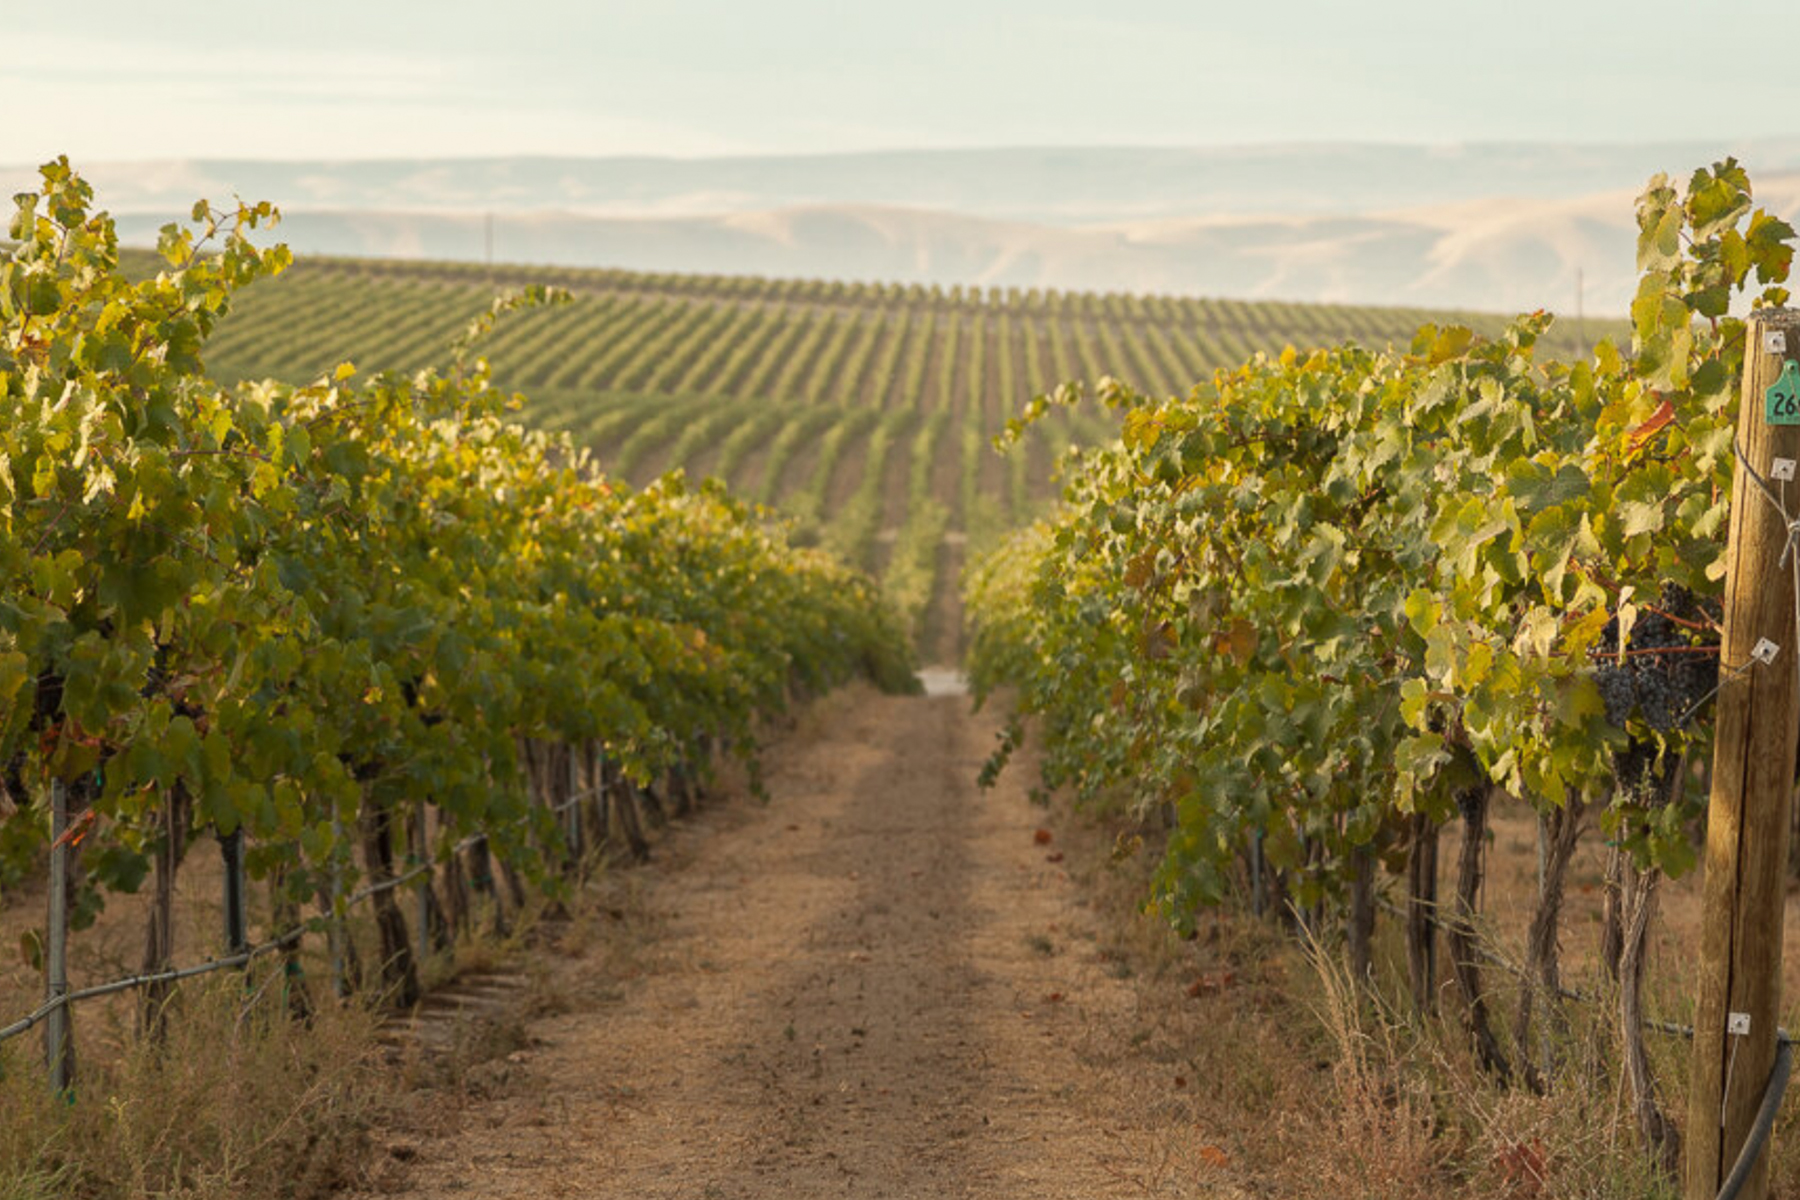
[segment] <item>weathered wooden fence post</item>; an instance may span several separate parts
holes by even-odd
[[[1800,310],[1763,310],[1749,319],[1738,438],[1741,454],[1732,491],[1714,764],[1707,820],[1700,974],[1687,1135],[1686,1196],[1691,1200],[1713,1200],[1737,1161],[1764,1097],[1776,1053],[1790,795],[1794,782],[1800,699],[1797,694],[1796,555],[1781,505],[1800,516],[1800,483],[1792,480],[1800,458],[1800,410],[1771,409],[1770,391],[1800,352]],[[1739,1196],[1766,1197],[1769,1155],[1764,1152]]]

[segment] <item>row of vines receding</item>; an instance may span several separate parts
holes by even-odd
[[[1008,686],[1042,732],[1044,781],[1087,798],[1123,794],[1170,829],[1155,891],[1178,924],[1233,895],[1319,932],[1340,928],[1353,975],[1367,980],[1379,892],[1398,893],[1413,1003],[1436,1003],[1440,937],[1479,1064],[1502,1085],[1549,1090],[1564,1067],[1555,1039],[1565,987],[1557,945],[1566,874],[1581,827],[1597,825],[1610,849],[1602,962],[1628,1046],[1625,1073],[1645,1140],[1669,1164],[1678,1150],[1639,1040],[1644,946],[1657,881],[1692,868],[1711,730],[1707,701],[1718,679],[1719,610],[1745,326],[1732,305],[1784,306],[1794,230],[1754,206],[1747,174],[1729,159],[1677,186],[1656,178],[1638,203],[1640,286],[1629,352],[1605,342],[1577,361],[1549,361],[1537,351],[1551,318],[1529,314],[1491,341],[1460,327],[1424,327],[1405,350],[1333,349],[1255,358],[1175,399],[1155,400],[1103,380],[1098,400],[1124,412],[1121,441],[1071,457],[1061,510],[994,553],[969,578],[973,676],[980,693]],[[1508,795],[1537,811],[1541,880],[1512,1021],[1494,1008],[1478,913],[1490,808]],[[1463,827],[1449,892],[1437,894],[1439,831]],[[1068,388],[1034,402],[1018,426],[1080,394]],[[990,773],[1022,734],[1015,724]]]
[[[445,367],[363,378],[349,362],[312,384],[215,384],[205,369],[206,342],[241,288],[284,270],[290,255],[252,240],[279,217],[269,205],[195,206],[191,222],[163,230],[160,272],[121,272],[113,224],[65,160],[44,166],[39,191],[18,196],[0,272],[0,889],[31,879],[50,848],[52,795],[67,804],[72,925],[89,924],[109,896],[153,886],[146,970],[171,963],[173,878],[190,843],[205,833],[236,841],[250,878],[268,881],[277,917],[330,925],[364,882],[392,877],[408,859],[460,869],[459,852],[479,841],[475,870],[560,889],[580,826],[557,812],[591,788],[667,787],[679,797],[702,781],[722,746],[752,757],[759,719],[860,672],[893,689],[915,687],[903,625],[869,579],[817,551],[789,545],[780,526],[712,486],[690,489],[676,476],[638,492],[609,479],[566,438],[527,430],[508,419],[518,400],[494,387],[476,343],[508,311],[559,300],[541,287],[498,302],[451,347]],[[404,925],[391,930],[389,895],[376,900],[388,984],[409,991]]]

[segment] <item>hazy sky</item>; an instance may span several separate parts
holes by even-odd
[[[1338,140],[1433,142],[1481,140],[1654,141],[1800,134],[1800,61],[1791,32],[1791,0],[1739,0],[1716,7],[1656,0],[1522,0],[1479,6],[1459,0],[1216,3],[1209,0],[904,0],[880,4],[816,0],[414,0],[324,0],[246,5],[160,0],[84,0],[79,5],[0,0],[0,162],[215,156],[283,158],[517,154],[722,154],[1018,144],[1190,144]],[[1696,82],[1702,63],[1722,59],[1728,44],[1731,76]]]

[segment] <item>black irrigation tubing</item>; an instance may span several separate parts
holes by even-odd
[[[270,952],[294,944],[310,930],[310,926],[299,926],[241,953],[179,969],[135,975],[72,991],[48,1001],[17,1021],[0,1028],[0,1043],[24,1034],[57,1010],[82,1000],[96,998],[142,987],[204,975],[223,969],[241,967]],[[395,889],[435,869],[436,862],[419,864],[396,877],[359,889],[345,901],[347,908],[381,893]],[[590,789],[572,796],[552,810],[561,813],[600,793],[601,789]],[[452,855],[462,852],[485,838],[487,834],[476,834],[465,838],[450,849]]]
[[[1738,1157],[1718,1194],[1718,1200],[1734,1200],[1750,1176],[1772,1131],[1790,1077],[1793,1057],[1793,1043],[1782,1030],[1778,1032],[1777,1054],[1758,1111]]]

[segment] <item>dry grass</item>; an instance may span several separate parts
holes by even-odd
[[[1425,1017],[1396,1001],[1397,988],[1372,991],[1350,979],[1338,948],[1314,946],[1309,953],[1319,1019],[1329,1033],[1333,1051],[1332,1140],[1348,1150],[1326,1173],[1333,1181],[1323,1195],[1574,1197],[1621,1200],[1677,1195],[1677,1189],[1640,1149],[1634,1118],[1617,1069],[1617,1036],[1608,1008],[1571,1004],[1560,1011],[1567,1024],[1554,1043],[1555,1083],[1546,1096],[1499,1084],[1480,1072],[1469,1050],[1460,1012],[1452,1002],[1441,1016]],[[1667,1042],[1652,1047],[1666,1102],[1680,1112],[1679,1079],[1686,1066],[1685,1045]],[[1504,977],[1487,982],[1504,1020],[1510,987]]]
[[[36,1038],[19,1039],[0,1056],[0,1102],[8,1116],[0,1125],[0,1200],[54,1196],[101,1200],[131,1197],[311,1197],[352,1182],[370,1123],[394,1093],[375,1046],[375,1017],[360,1008],[328,1006],[306,1026],[287,1019],[277,998],[248,999],[242,977],[222,975],[187,985],[161,1045],[138,1041],[113,1061],[82,1065],[73,1099],[51,1094],[44,1083]]]
[[[1107,1102],[1145,1108],[1167,1103],[1165,1079],[1172,1069],[1187,1076],[1184,1121],[1204,1131],[1212,1152],[1195,1162],[1192,1141],[1175,1126],[1164,1126],[1139,1149],[1148,1193],[1163,1194],[1154,1179],[1182,1170],[1262,1196],[1403,1200],[1450,1197],[1639,1199],[1678,1195],[1643,1151],[1618,1068],[1619,1050],[1612,1005],[1569,1003],[1560,1008],[1565,1025],[1555,1041],[1556,1085],[1547,1096],[1497,1085],[1474,1063],[1453,987],[1442,981],[1443,1012],[1421,1017],[1406,998],[1403,947],[1389,920],[1377,939],[1378,986],[1373,990],[1350,979],[1340,945],[1303,944],[1265,923],[1231,910],[1202,914],[1197,937],[1183,941],[1158,916],[1140,911],[1154,844],[1121,865],[1109,853],[1137,831],[1069,813],[1059,803],[1051,819],[1079,865],[1075,875],[1114,932],[1100,951],[1137,984],[1140,999],[1133,1029],[1095,1038],[1094,1058],[1108,1063],[1122,1081]],[[1516,959],[1523,930],[1513,930],[1512,895],[1534,885],[1531,844],[1502,836],[1490,886],[1506,919],[1489,932]],[[1686,1124],[1687,1042],[1655,1036],[1650,1047],[1664,1110]],[[1662,932],[1665,965],[1650,979],[1646,1010],[1680,1017],[1691,1003],[1689,973],[1673,961],[1667,931]],[[1800,1146],[1778,1126],[1774,1148],[1773,1195],[1800,1195]],[[1486,976],[1497,1029],[1510,1029],[1516,986],[1504,971],[1489,968]],[[1592,928],[1579,904],[1564,938],[1570,963],[1586,965]]]
[[[482,1087],[485,1065],[526,1047],[525,1016],[558,1009],[566,1001],[543,962],[526,955],[528,987],[516,1013],[483,1014],[458,1023],[449,1053],[428,1058],[383,1040],[377,992],[349,1005],[331,1004],[322,947],[309,941],[305,958],[316,1012],[303,1024],[284,1016],[279,963],[260,963],[249,979],[227,971],[183,984],[171,1011],[166,1042],[154,1046],[137,1037],[133,993],[78,1007],[76,1018],[79,1076],[73,1099],[51,1095],[43,1080],[42,1037],[34,1032],[0,1047],[0,1199],[168,1197],[280,1197],[302,1200],[378,1183],[387,1159],[370,1151],[370,1131],[389,1122],[402,1094],[419,1086]],[[462,975],[516,972],[528,945],[549,943],[562,953],[579,953],[604,936],[609,910],[595,897],[610,890],[604,871],[598,886],[577,894],[570,921],[545,921],[541,901],[514,915],[509,937],[469,936],[418,964],[428,987],[440,986]],[[375,958],[374,935],[365,914],[350,927],[368,965]],[[131,924],[119,919],[88,945],[130,944]],[[116,954],[90,965],[90,975],[124,970]],[[18,988],[15,1006],[30,994]]]
[[[1673,1197],[1641,1150],[1617,1068],[1617,1042],[1608,1007],[1570,1005],[1556,1046],[1558,1086],[1546,1097],[1498,1086],[1474,1065],[1451,988],[1437,1017],[1415,1015],[1405,997],[1398,932],[1383,918],[1375,992],[1347,977],[1338,947],[1301,944],[1268,924],[1234,912],[1206,913],[1189,941],[1140,908],[1154,846],[1117,859],[1118,823],[1079,818],[1059,808],[1050,817],[1084,908],[1096,918],[1011,938],[1045,972],[1083,956],[1130,993],[1122,1007],[1096,1009],[1074,1036],[1080,1071],[1061,1081],[1056,1098],[1073,1098],[1113,1145],[1094,1161],[1131,1194],[1170,1196],[1593,1198]],[[544,920],[534,909],[506,943],[468,941],[430,967],[434,979],[469,970],[522,972],[528,985],[518,1013],[468,1024],[444,1063],[384,1066],[371,1013],[332,1008],[299,1029],[269,1000],[246,1008],[244,983],[231,975],[188,985],[163,1048],[138,1045],[120,1019],[82,1017],[84,1072],[74,1106],[45,1094],[35,1036],[0,1049],[0,1199],[265,1196],[307,1199],[346,1187],[378,1189],[423,1140],[457,1124],[481,1098],[516,1092],[535,1049],[524,1019],[608,1004],[668,956],[668,913],[649,903],[643,872],[605,871],[566,903],[566,919]],[[1489,890],[1490,936],[1515,958],[1534,865],[1522,825],[1500,823]],[[1691,983],[1678,954],[1688,919],[1685,881],[1672,896],[1646,1009],[1680,1018]],[[1684,1122],[1687,1045],[1663,1039],[1651,1045],[1666,1108]],[[1572,982],[1585,986],[1593,899],[1579,873],[1565,943]],[[1800,1145],[1777,1129],[1773,1194],[1800,1195]],[[1510,1028],[1511,984],[1501,971],[1488,972],[1498,1028]],[[659,868],[679,868],[683,850],[659,845]],[[802,737],[818,731],[816,706],[801,713]],[[422,1093],[394,1102],[409,1085],[439,1092],[434,1104]]]
[[[1303,946],[1316,990],[1317,1015],[1334,1049],[1330,1070],[1330,1105],[1321,1129],[1340,1150],[1321,1166],[1320,1180],[1324,1194],[1399,1197],[1443,1196],[1457,1147],[1440,1124],[1432,1081],[1449,1067],[1418,1032],[1369,1002],[1339,953],[1312,940]]]

